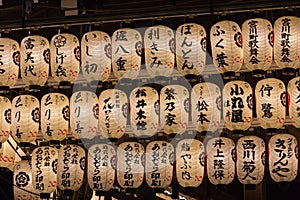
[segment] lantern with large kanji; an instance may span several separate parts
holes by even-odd
[[[144,34],[145,56],[145,60],[146,68],[148,73],[151,77],[160,76],[164,76],[168,77],[172,74],[174,69],[175,55],[174,56],[175,50],[175,43],[174,34],[172,29],[166,26],[162,25],[158,25],[147,28]]]
[[[0,96],[0,148],[2,143],[6,141],[10,135],[11,131],[11,102],[8,98],[4,96]]]
[[[210,34],[212,54],[213,62],[217,70],[222,74],[230,76],[234,74],[234,72],[238,72],[241,68],[243,63],[242,37],[241,31],[239,25],[235,22],[227,20],[223,20],[218,22],[211,27]]]
[[[205,68],[206,60],[206,32],[204,27],[198,24],[194,23],[184,23],[177,28],[176,33],[176,58],[177,68],[181,75],[188,75],[190,74],[195,75],[200,75]]]
[[[180,186],[185,187],[197,187],[202,183],[204,176],[205,155],[205,151],[204,146],[201,141],[194,139],[182,139],[177,143],[176,150],[176,174],[177,180]]]
[[[269,140],[268,146],[269,156],[269,171],[272,179],[276,182],[292,182],[297,177],[298,171],[298,145],[297,138],[294,136],[290,134],[276,134],[278,135],[273,135]]]
[[[281,128],[284,124],[286,113],[286,89],[284,84],[281,80],[273,78],[268,78],[260,80],[257,84],[255,88],[256,104],[256,111],[258,123],[261,127],[265,129],[274,128]]]
[[[266,149],[264,140],[258,137],[253,135],[248,135],[250,136],[244,136],[238,139],[236,146],[237,152],[237,159],[236,164],[237,176],[239,180],[242,184],[260,184],[264,177],[265,165]]]
[[[111,72],[111,65],[112,49],[110,36],[106,33],[102,31],[89,31],[82,36],[81,43],[81,61],[82,71],[84,78],[88,81],[93,82],[104,81],[108,80],[109,76]]]
[[[288,100],[289,116],[291,124],[297,128],[299,128],[300,126],[300,77],[295,77],[289,81],[287,89],[288,95]]]
[[[206,145],[207,159],[207,175],[210,182],[215,185],[222,184],[229,184],[233,181],[235,174],[235,144],[233,140],[229,138],[223,137],[210,138]]]
[[[132,132],[138,137],[150,137],[157,133],[159,120],[159,107],[158,92],[154,88],[147,86],[141,86],[133,89],[130,95],[130,115]]]
[[[205,83],[199,83],[193,86],[191,94],[191,114],[192,122],[198,132],[207,132],[205,131],[215,132],[220,127],[221,119],[221,92],[219,88],[216,84],[207,82]]]

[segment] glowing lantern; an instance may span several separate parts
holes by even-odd
[[[81,61],[82,71],[83,75],[87,81],[107,81],[111,72],[111,47],[112,49],[110,36],[106,33],[101,31],[89,31],[82,36],[81,43]]]
[[[117,178],[119,185],[123,188],[138,188],[142,184],[144,177],[144,153],[145,151],[143,145],[139,143],[135,142],[123,142],[118,146],[117,153]]]
[[[223,20],[225,21],[220,21],[215,24],[211,27],[210,33],[213,62],[219,72],[226,75],[226,73],[238,72],[241,68],[243,63],[242,37],[241,31],[239,25],[233,21]]]
[[[204,27],[198,24],[194,23],[186,23],[179,26],[176,31],[176,56],[177,68],[179,72],[183,75],[193,74],[196,75],[200,75],[205,68],[206,60],[206,32]]]
[[[147,28],[144,34],[145,55],[145,59],[146,67],[148,73],[151,77],[160,76],[165,76],[167,77],[171,75],[174,69],[175,55],[174,56],[175,50],[175,43],[174,34],[172,29],[166,26],[161,25],[158,25]]]
[[[73,93],[70,100],[70,122],[71,132],[73,137],[79,139],[92,139],[95,137],[96,133],[98,130],[98,122],[99,108],[98,99],[97,95],[93,92],[87,91],[79,91],[74,93]]]
[[[1,148],[0,149],[0,167],[6,168],[10,170],[11,171],[13,171],[13,169],[16,163],[16,156],[17,156],[14,149],[15,147],[16,149],[17,145],[13,147],[10,145],[8,141],[7,141],[3,143]]]
[[[265,148],[265,144],[264,140],[256,136],[244,136],[238,139],[236,146],[237,150],[237,159],[236,164],[237,176],[239,180],[242,184],[258,184],[263,180],[265,168],[265,154],[266,156]]]
[[[6,97],[2,96],[0,96],[0,128],[1,126],[0,133],[0,146],[1,148],[1,143],[4,143],[8,138],[10,134],[11,130],[11,104],[10,100]]]
[[[150,137],[157,133],[158,128],[159,118],[159,114],[158,107],[159,109],[158,98],[158,92],[153,88],[146,86],[138,87],[132,90],[130,97],[130,111],[131,109],[130,115],[132,132],[138,137]]]
[[[205,152],[203,144],[199,140],[191,139],[183,139],[177,143],[176,150],[176,175],[178,183],[183,187],[197,187],[202,183],[204,175],[205,156]]]
[[[300,77],[295,77],[289,81],[287,90],[288,92],[288,100],[289,106],[288,104],[289,112],[289,117],[292,125],[299,129],[300,125],[300,99],[299,101],[300,95]]]
[[[211,138],[207,143],[206,147],[207,157],[207,170],[208,178],[211,183],[215,185],[220,184],[229,184],[233,181],[235,174],[235,145],[233,140],[229,138],[221,137]]]
[[[99,97],[99,122],[100,134],[107,138],[114,138],[118,139],[122,137],[124,135],[127,121],[128,109],[128,101],[126,93],[120,90],[116,89],[109,89],[102,91]]]
[[[286,112],[286,91],[284,83],[281,80],[273,78],[267,78],[259,81],[256,85],[255,89],[256,103],[256,107],[257,119],[260,126],[265,129],[272,128],[279,128],[283,126],[285,120]]]
[[[122,28],[117,30],[113,33],[112,40],[112,67],[114,74],[118,79],[123,78],[129,78],[133,79],[137,77],[139,73],[141,64],[142,44],[142,37],[138,30],[130,28]]]
[[[287,134],[279,134],[272,136],[269,140],[268,146],[269,152],[269,169],[271,177],[275,182],[289,182],[293,181],[296,177],[298,173],[298,144],[297,140],[293,135]]]
[[[245,21],[242,26],[243,42],[244,65],[250,70],[256,74],[256,72],[269,70],[268,69],[271,67],[273,54],[273,43],[274,37],[273,28],[271,22],[265,19],[261,18],[250,19]]]
[[[220,127],[221,117],[221,93],[219,88],[216,84],[212,83],[199,83],[192,87],[191,100],[191,110],[192,122],[198,132],[203,132],[208,131],[215,132]]]
[[[69,100],[67,96],[63,94],[57,93],[50,93],[45,95],[44,95],[41,100],[41,131],[44,139],[48,141],[61,141],[65,139],[67,135],[68,131],[69,119]]]
[[[223,113],[224,123],[225,127],[231,130],[246,130],[251,127],[252,119],[253,97],[251,85],[244,81],[231,81],[226,83],[223,89]]]
[[[34,143],[38,133],[39,128],[40,114],[40,105],[39,101],[36,97],[29,95],[19,95],[14,98],[12,102],[12,135],[17,142],[20,143]]]

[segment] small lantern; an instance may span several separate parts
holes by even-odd
[[[88,81],[92,82],[96,81],[98,84],[98,81],[105,81],[109,78],[111,71],[111,63],[112,49],[110,36],[106,33],[101,31],[89,31],[82,36],[81,43],[81,61],[82,71],[84,78]]]
[[[225,127],[232,131],[235,130],[247,130],[251,125],[252,121],[252,117],[253,99],[252,88],[250,84],[244,81],[231,81],[226,83],[223,89],[223,115],[224,123]]]
[[[282,127],[284,123],[286,114],[286,91],[284,83],[281,80],[273,78],[268,78],[260,80],[257,84],[255,88],[256,104],[256,109],[257,119],[260,126],[265,129],[272,128],[277,128],[277,129]]]
[[[300,128],[300,77],[295,77],[289,81],[287,90],[288,92],[288,99],[289,117],[292,125],[296,127],[296,128]]]
[[[1,148],[1,143],[3,143],[7,140],[10,135],[11,131],[11,104],[10,100],[6,97],[2,96],[0,96],[0,128],[1,126],[0,133],[0,146]]]
[[[207,132],[205,131],[215,132],[220,127],[221,119],[221,93],[219,88],[216,84],[207,82],[208,83],[199,83],[193,86],[191,96],[191,110],[192,122],[198,132]]]
[[[138,87],[133,89],[130,95],[130,115],[132,132],[138,137],[150,137],[156,134],[158,129],[159,117],[159,107],[158,92],[154,88],[146,86]]]
[[[265,168],[265,163],[266,151],[265,144],[264,140],[256,136],[252,135],[250,136],[244,136],[240,138],[237,142],[236,146],[237,150],[237,159],[236,164],[237,176],[239,180],[242,184],[259,184],[263,180]]]
[[[148,73],[151,77],[160,76],[164,76],[168,77],[172,74],[174,69],[175,55],[174,56],[175,50],[175,43],[174,34],[172,29],[166,26],[161,25],[158,25],[147,28],[144,34],[145,56],[145,60],[146,68]]]
[[[10,141],[7,141],[3,143],[1,148],[0,149],[0,167],[6,168],[10,170],[11,171],[13,171],[13,169],[17,161],[17,155],[14,149],[15,147],[16,149],[17,145],[15,146],[11,146],[9,142]]]
[[[272,179],[276,182],[292,182],[296,177],[298,173],[298,144],[297,140],[293,135],[289,134],[279,134],[272,136],[269,140],[268,146],[269,152],[269,171]]]
[[[217,138],[212,138],[208,141],[206,146],[207,158],[207,170],[208,178],[211,183],[215,185],[222,184],[229,184],[233,181],[235,174],[235,145],[233,140],[229,138],[221,137],[215,137]]]
[[[178,183],[183,187],[197,187],[202,183],[204,176],[205,154],[204,145],[199,140],[193,139],[182,139],[177,143],[176,150],[176,175]]]

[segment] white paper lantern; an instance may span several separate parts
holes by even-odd
[[[175,55],[174,56],[175,50],[175,43],[174,34],[172,29],[166,26],[160,25],[156,25],[146,29],[144,34],[145,56],[145,60],[146,68],[148,73],[151,77],[160,76],[165,76],[167,77],[171,75],[174,69]]]
[[[18,146],[11,146],[9,143],[9,141],[5,141],[7,142],[2,143],[2,145],[0,149],[0,167],[6,168],[10,170],[11,171],[13,171],[13,169],[17,161],[17,155],[14,149],[15,148]]]
[[[300,77],[295,77],[289,81],[287,89],[288,93],[288,100],[289,116],[291,124],[297,128],[299,128],[300,126]]]
[[[252,136],[244,136],[240,138],[237,142],[236,146],[237,150],[237,159],[236,164],[237,176],[239,180],[242,184],[260,184],[264,177],[265,165],[266,149],[264,140],[256,136],[250,135]]]
[[[217,137],[209,140],[206,145],[207,159],[207,172],[208,178],[211,183],[215,185],[222,184],[229,184],[233,181],[235,174],[235,145],[233,140],[229,138],[221,137]]]
[[[10,136],[11,130],[11,104],[10,100],[6,97],[2,96],[0,96],[0,143],[4,143],[8,138]]]
[[[265,129],[272,128],[281,128],[284,124],[286,113],[286,89],[284,84],[281,80],[273,78],[268,78],[261,80],[257,83],[255,88],[256,104],[256,109],[257,119],[260,126]]]
[[[298,173],[298,144],[297,140],[293,135],[289,134],[279,134],[272,136],[269,140],[268,146],[269,152],[269,171],[272,179],[276,182],[289,182],[293,181],[296,177]]]
[[[205,151],[204,146],[199,140],[193,139],[182,139],[177,143],[176,150],[176,174],[177,180],[180,186],[185,187],[197,187],[202,183],[204,176],[205,155]]]
[[[110,36],[106,33],[101,31],[89,31],[82,36],[81,43],[81,61],[82,71],[84,78],[88,81],[107,81],[111,72],[111,63],[112,49]]]

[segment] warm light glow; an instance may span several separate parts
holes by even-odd
[[[300,88],[300,77],[295,77],[289,81],[287,89],[288,93],[288,102],[289,114],[288,114],[292,125],[297,128],[300,128]]]
[[[10,100],[6,97],[2,96],[0,96],[0,143],[6,142],[9,136],[10,136],[11,130],[11,104]]]

